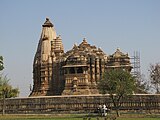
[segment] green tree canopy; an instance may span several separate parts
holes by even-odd
[[[19,89],[18,88],[14,88],[9,84],[9,80],[5,75],[5,77],[1,75],[0,76],[0,98],[3,99],[1,98],[6,98],[17,97],[19,94]]]
[[[122,69],[112,69],[114,70],[110,70],[104,73],[103,78],[99,81],[98,88],[100,92],[100,93],[105,94],[109,94],[112,101],[116,110],[117,114],[117,116],[119,116],[119,112],[118,112],[120,105],[121,107],[121,102],[122,98],[123,98],[128,95],[132,94],[136,87],[135,82],[135,80],[133,76],[128,72]]]

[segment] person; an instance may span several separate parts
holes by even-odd
[[[99,104],[98,108],[98,112],[101,116],[103,112],[103,109],[101,104]]]
[[[106,112],[108,108],[107,108],[105,104],[103,106],[103,112],[102,116],[107,116],[107,112]]]

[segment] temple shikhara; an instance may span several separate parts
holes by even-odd
[[[41,96],[64,95],[81,95],[98,94],[97,83],[101,79],[104,72],[111,69],[120,68],[124,69],[130,72],[132,68],[129,55],[122,53],[118,48],[112,55],[108,55],[104,53],[102,49],[98,48],[95,46],[88,43],[86,39],[83,39],[79,45],[74,44],[72,49],[64,53],[64,49],[61,36],[56,34],[54,26],[47,17],[45,22],[42,26],[42,31],[34,59],[33,66],[33,88],[30,96]]]

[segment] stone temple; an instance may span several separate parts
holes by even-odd
[[[118,48],[112,55],[108,55],[104,53],[102,49],[98,48],[95,46],[88,43],[85,38],[79,45],[74,44],[72,49],[66,52],[64,50],[62,41],[61,36],[57,36],[54,26],[47,17],[45,22],[42,26],[42,30],[41,34],[36,53],[34,58],[33,67],[33,88],[30,96],[41,96],[64,95],[83,95],[98,94],[97,85],[98,82],[101,78],[104,72],[111,69],[120,68],[124,69],[131,72],[132,67],[130,61],[130,57],[126,54],[122,53]]]

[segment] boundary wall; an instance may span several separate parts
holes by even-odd
[[[62,113],[81,113],[96,112],[97,109],[100,104],[102,105],[105,104],[109,109],[114,110],[113,104],[111,100],[108,95],[69,95],[67,96],[52,96],[36,97],[16,98],[11,98],[3,100],[0,100],[0,112],[1,114],[4,110],[6,114],[43,114]],[[135,94],[137,95],[132,95],[125,98],[122,100],[120,110],[129,111],[146,111],[151,112],[149,111],[156,112],[160,113],[160,93],[159,95],[145,94]]]

